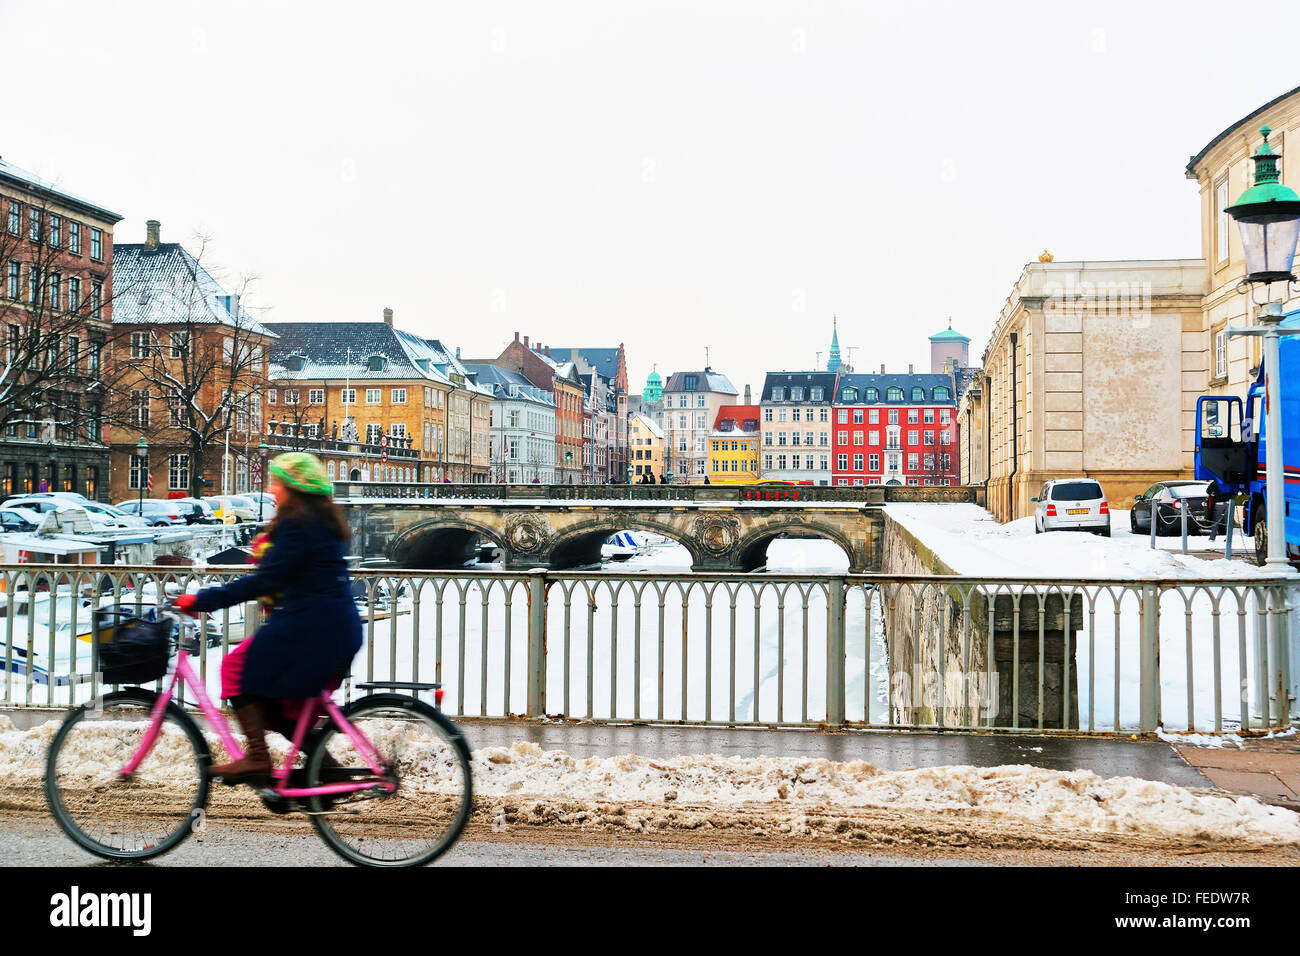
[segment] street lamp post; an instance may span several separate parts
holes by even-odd
[[[1252,159],[1255,164],[1255,183],[1226,211],[1237,223],[1248,270],[1243,283],[1250,289],[1263,284],[1265,300],[1258,317],[1261,324],[1253,328],[1228,330],[1228,336],[1249,335],[1262,337],[1265,380],[1265,526],[1267,538],[1266,570],[1285,572],[1290,570],[1286,552],[1281,413],[1280,335],[1299,333],[1300,329],[1279,329],[1283,317],[1282,302],[1270,302],[1269,285],[1276,281],[1289,283],[1295,280],[1292,269],[1300,227],[1300,195],[1279,181],[1279,156],[1268,144],[1269,126],[1260,129],[1264,141]]]
[[[147,458],[148,454],[148,445],[142,434],[136,446],[136,451],[139,462],[140,471],[139,478],[138,515],[143,517],[143,498],[148,472]]]
[[[261,490],[258,500],[258,524],[262,524],[263,516],[264,499],[266,488],[266,474],[268,446],[263,438],[257,449],[259,454],[260,466]]]

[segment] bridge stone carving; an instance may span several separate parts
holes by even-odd
[[[500,549],[505,568],[572,568],[600,562],[602,544],[613,534],[626,530],[654,531],[678,542],[690,552],[694,571],[752,571],[765,565],[769,543],[780,538],[824,538],[835,542],[846,553],[852,573],[880,570],[884,524],[883,505],[890,501],[978,501],[978,488],[870,487],[865,488],[718,486],[391,485],[339,482],[335,493],[354,531],[356,551],[366,557],[386,557],[403,568],[456,568],[472,557],[483,542]]]

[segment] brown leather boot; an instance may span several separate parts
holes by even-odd
[[[265,737],[265,717],[259,704],[249,703],[236,710],[236,717],[246,737],[245,756],[233,762],[209,767],[209,775],[222,779],[228,786],[240,783],[265,783],[272,769],[272,764]]]

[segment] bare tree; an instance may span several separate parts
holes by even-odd
[[[279,400],[275,406],[268,405],[268,416],[274,425],[275,444],[279,447],[289,447],[298,451],[320,446],[323,440],[330,437],[324,417],[325,404],[310,401],[313,388],[282,384],[277,393]]]
[[[173,449],[189,454],[189,494],[203,494],[205,454],[217,445],[233,440],[235,432],[262,435],[261,412],[266,380],[268,334],[241,304],[256,277],[240,276],[232,293],[218,284],[204,264],[208,242],[200,237],[198,254],[193,256],[180,247],[141,252],[134,263],[127,263],[119,250],[119,273],[130,274],[135,294],[120,301],[115,321],[121,335],[117,360],[122,373],[115,377],[111,418],[114,423],[152,438],[164,453]],[[149,254],[170,256],[166,264],[148,262]],[[153,407],[156,400],[163,401],[162,415]],[[223,474],[229,463],[222,457]]]
[[[113,332],[108,320],[114,287],[106,264],[97,264],[86,224],[67,218],[55,192],[31,188],[24,200],[10,199],[0,230],[0,342],[4,361],[0,371],[0,434],[49,441],[102,441],[101,412],[105,405],[104,384],[112,376],[106,360]]]

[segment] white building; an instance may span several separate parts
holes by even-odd
[[[488,364],[466,364],[466,368],[474,377],[479,386],[491,388],[493,395],[491,410],[491,447],[489,480],[493,482],[551,484],[556,482],[555,465],[555,404],[553,394],[534,385],[517,373]]]

